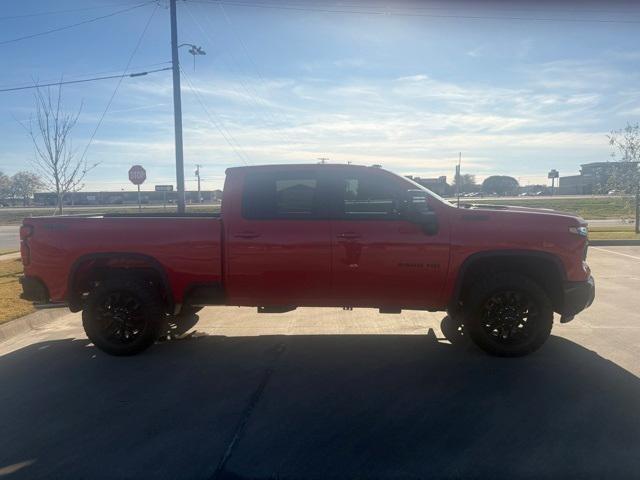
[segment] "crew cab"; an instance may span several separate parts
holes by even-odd
[[[286,312],[299,307],[370,307],[385,313],[399,313],[403,310],[447,311],[479,347],[494,355],[520,356],[538,349],[550,335],[555,311],[565,323],[594,301],[595,286],[586,261],[588,225],[579,217],[550,210],[484,205],[455,206],[413,181],[380,168],[350,165],[308,164],[228,168],[220,214],[70,216],[25,218],[20,231],[22,260],[24,265],[23,297],[38,303],[66,305],[74,312],[81,311],[85,332],[95,346],[113,355],[129,355],[143,351],[163,335],[168,321],[177,322],[206,305],[254,306],[261,312]]]

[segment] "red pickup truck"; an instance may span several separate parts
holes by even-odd
[[[587,225],[581,218],[548,210],[488,205],[457,208],[413,181],[376,167],[328,165],[271,165],[228,169],[220,214],[71,216],[26,218],[20,230],[24,268],[23,297],[35,302],[65,304],[73,311],[81,311],[86,334],[95,345],[110,354],[129,355],[142,351],[158,339],[170,318],[175,322],[207,305],[256,306],[259,312],[287,312],[299,306],[328,307],[374,307],[382,313],[400,313],[402,309],[445,311],[460,324],[477,345],[489,353],[504,356],[520,356],[539,348],[550,334],[555,311],[564,323],[593,302],[595,287],[586,261]]]

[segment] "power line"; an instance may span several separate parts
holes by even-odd
[[[248,156],[242,150],[239,144],[231,134],[224,126],[221,121],[213,119],[214,117],[204,103],[189,77],[180,66],[181,71],[188,83],[188,86],[209,119],[210,123],[212,123],[222,136],[228,145],[231,147],[238,158],[246,165],[248,164],[247,160]]]
[[[219,5],[226,22],[229,27],[238,41],[245,55],[249,61],[262,85],[267,89],[267,84],[264,78],[261,74],[258,68],[245,43],[240,35],[236,33],[236,30],[233,25],[230,18],[227,13],[222,4]],[[286,131],[280,129],[280,132],[284,133],[286,142],[290,144],[296,142],[293,142]],[[267,109],[267,111],[273,121],[277,122],[272,111]],[[263,105],[268,106],[264,100],[258,95],[257,97],[260,99]]]
[[[33,85],[0,89],[0,93],[5,92],[24,90],[44,87],[83,83],[101,80],[129,77],[132,78],[143,76],[153,73],[171,70],[171,67],[164,68],[126,74],[114,75],[90,78],[86,79],[69,81],[64,81]]]
[[[38,12],[31,13],[0,17],[0,20],[9,20],[42,16],[59,14],[72,13],[100,9],[111,8],[115,5],[100,5],[98,6],[88,7],[73,9],[58,10]]]
[[[276,124],[277,122],[275,118],[268,108],[266,103],[255,90],[251,91],[242,77],[244,74],[240,65],[241,64],[230,49],[229,53],[236,67],[239,74],[238,81],[248,98],[252,101],[252,105],[247,101],[248,105],[253,107],[258,111],[262,112],[266,120],[270,119],[272,123]],[[192,13],[188,5],[185,5],[188,13],[196,25],[209,42],[212,49],[215,45],[215,43],[197,19]],[[284,131],[280,130],[275,130],[277,134],[282,135],[281,138],[285,144],[290,144],[294,142],[288,137]],[[229,26],[233,31],[233,26],[227,21]],[[208,22],[208,18],[204,15],[204,19]],[[243,94],[239,92],[241,96]]]
[[[345,14],[368,15],[396,17],[417,17],[451,19],[476,20],[502,20],[519,21],[573,23],[592,23],[615,24],[640,24],[640,20],[595,19],[577,18],[532,17],[522,16],[467,15],[453,14],[440,14],[414,13],[388,10],[384,11],[376,10],[351,10],[331,8],[324,8],[300,6],[293,6],[269,4],[251,3],[229,2],[221,0],[188,0],[195,3],[214,4],[241,7],[297,11],[339,14]]]
[[[135,46],[129,57],[126,65],[121,76],[99,120],[85,148],[81,157],[80,162],[83,161],[90,146],[97,132],[100,127],[105,116],[110,107],[125,76],[127,71],[128,70],[135,55],[138,50],[150,24],[159,6],[157,3],[154,9],[149,17]],[[171,69],[168,67],[163,70]]]
[[[209,120],[216,128],[241,161],[246,165],[249,164],[245,158],[246,156],[243,151],[244,157],[241,153],[242,149],[238,143],[227,130],[225,135],[225,129],[221,122],[214,120],[213,116],[200,97],[197,91],[193,85],[189,77],[184,70],[180,67],[182,73],[187,81],[188,86],[203,109]]]
[[[65,74],[64,77],[70,79],[77,79],[81,80],[85,77],[95,77],[109,75],[119,73],[116,77],[120,76],[122,71],[121,68],[115,70],[113,69],[97,71],[98,72],[90,72],[79,74]],[[35,82],[40,86],[46,86],[42,83],[50,83],[53,85],[60,83],[54,80],[40,80],[37,75],[32,75],[32,82],[22,83],[15,85],[10,84],[6,85],[0,85],[0,90],[5,89],[11,89],[21,87],[33,86]],[[147,64],[142,64],[130,68],[133,70],[139,70],[170,64],[171,62],[167,61],[165,62],[159,62]]]
[[[425,5],[421,4],[406,4],[398,3],[399,6],[395,6],[393,2],[380,4],[376,6],[374,2],[370,5],[359,3],[347,3],[342,1],[326,2],[320,2],[320,4],[324,3],[324,7],[315,7],[329,9],[333,8],[350,9],[372,9],[374,10],[383,8],[385,12],[400,11],[454,11],[457,7],[447,6],[437,6],[429,4]],[[554,4],[546,10],[562,13],[597,13],[611,15],[627,15],[630,13],[638,13],[637,8],[630,5],[619,6],[617,10],[612,10],[585,8],[581,6],[577,9],[557,8]],[[271,5],[289,7],[304,7],[308,6],[308,2],[275,2],[271,1],[263,2],[247,0],[239,0],[237,3],[232,0],[208,0],[208,3],[213,3],[220,4],[225,3],[229,5],[236,3],[245,4],[254,3],[260,5]],[[494,11],[507,12],[529,12],[540,13],[544,12],[544,4],[540,7],[536,8],[515,8],[510,6],[506,7],[502,6],[498,8],[489,8]]]
[[[24,40],[46,35],[69,29],[82,25],[94,22],[111,17],[137,9],[155,2],[153,0],[148,2],[142,3],[128,8],[116,11],[102,16],[96,17],[72,24],[32,34],[22,36],[11,39],[0,41],[0,46],[21,41]]]

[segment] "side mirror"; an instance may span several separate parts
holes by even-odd
[[[423,190],[407,190],[404,205],[405,218],[410,222],[418,224],[427,235],[435,235],[438,231],[438,221],[436,213],[429,208],[428,200],[428,196]]]

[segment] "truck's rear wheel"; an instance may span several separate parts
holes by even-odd
[[[481,280],[474,285],[465,309],[465,329],[476,345],[492,355],[511,357],[526,355],[540,348],[550,335],[553,322],[553,307],[546,293],[537,283],[525,276],[512,273],[499,273]]]
[[[82,314],[83,326],[88,337],[96,346],[108,354],[120,356],[133,355],[145,350],[157,340],[164,326],[165,318],[160,297],[153,287],[146,282],[135,279],[113,279],[101,283],[89,295],[88,300]]]

